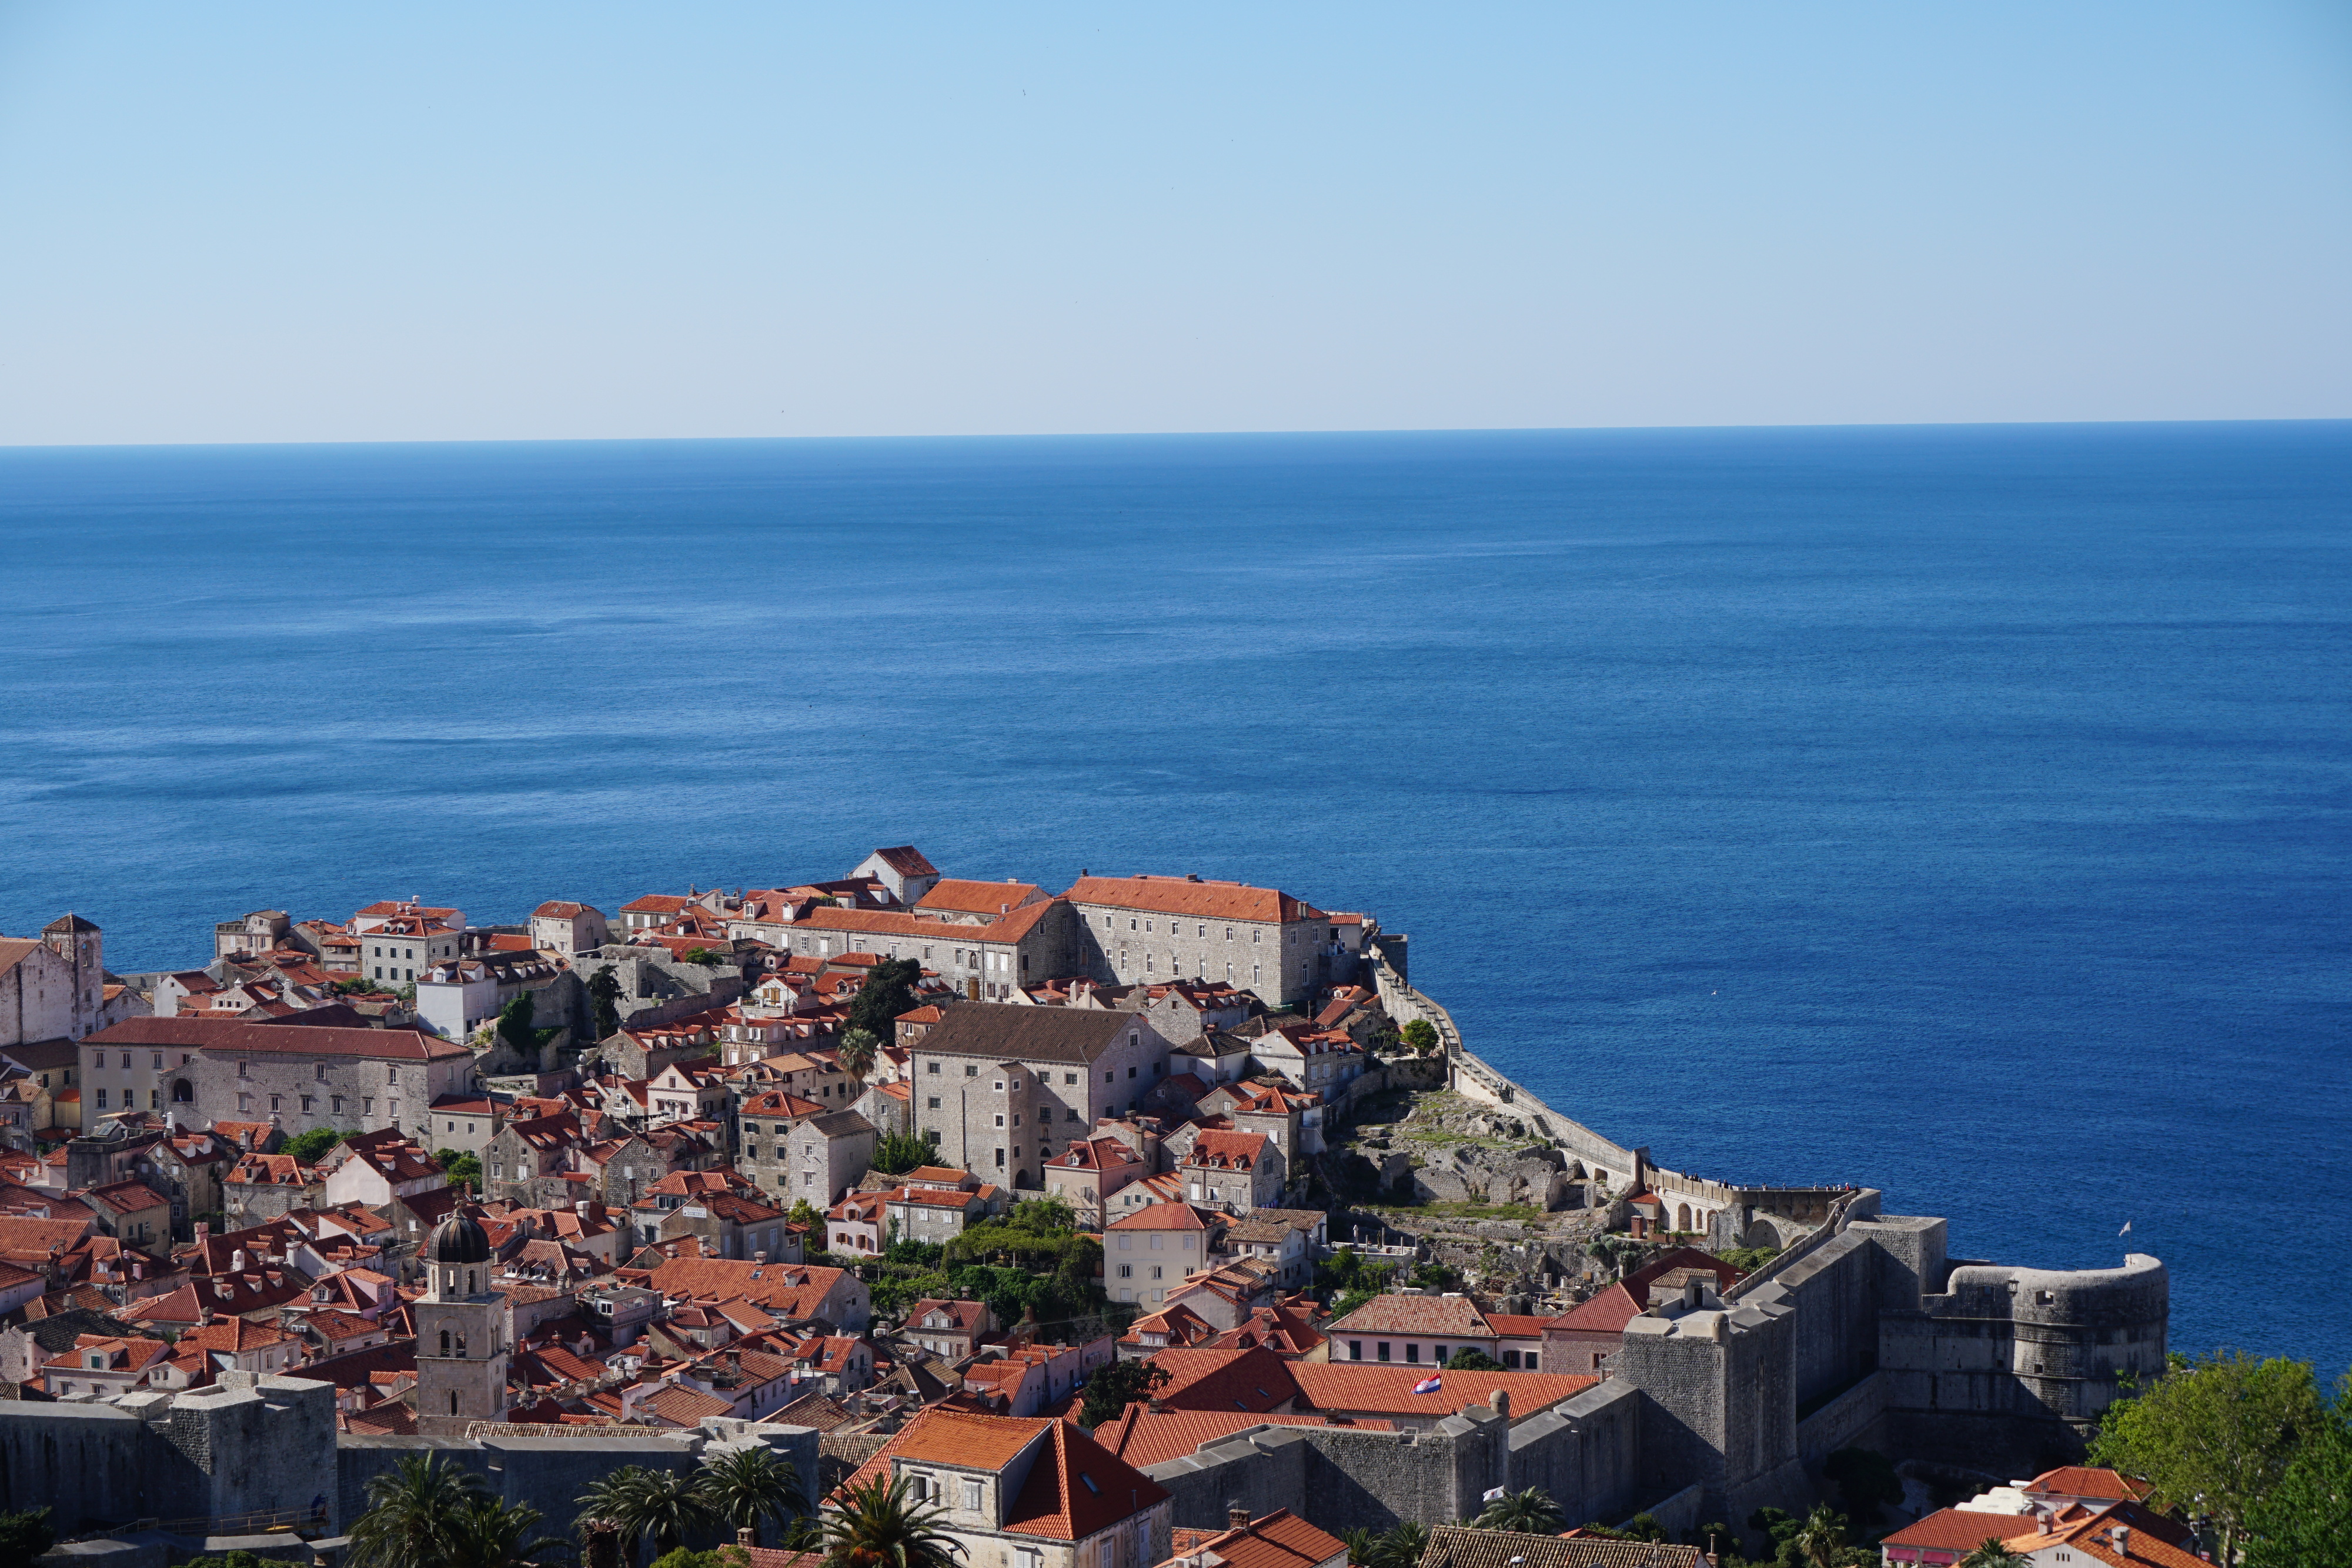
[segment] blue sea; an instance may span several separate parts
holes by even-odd
[[[541,902],[839,875],[873,846],[912,841],[950,874],[1066,883],[1081,869],[1245,878],[1411,932],[1414,978],[1451,1006],[1475,1048],[1566,1112],[1675,1167],[1738,1179],[1874,1184],[1894,1211],[1948,1216],[1954,1254],[2068,1268],[2150,1250],[2173,1269],[2173,1341],[2352,1363],[2340,1241],[2347,1179],[2347,803],[2352,803],[2352,423],[0,451],[0,932],[24,935],[68,907],[100,922],[117,970],[204,963],[212,923],[263,905],[339,918],[375,898],[413,894],[506,922]]]

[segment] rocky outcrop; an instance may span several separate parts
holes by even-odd
[[[1444,1151],[1433,1151],[1433,1156],[1412,1171],[1413,1190],[1422,1200],[1525,1206],[1545,1213],[1571,1206],[1571,1196],[1580,1196],[1570,1179],[1560,1151],[1542,1145],[1510,1150],[1498,1150],[1479,1145],[1458,1144]]]

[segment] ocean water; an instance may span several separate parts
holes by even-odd
[[[211,923],[262,905],[338,918],[380,896],[420,894],[489,924],[556,896],[614,905],[644,892],[838,875],[874,845],[913,841],[951,874],[1066,883],[1081,869],[1247,878],[1411,932],[1415,979],[1449,1003],[1475,1047],[1561,1109],[1676,1167],[1730,1177],[1878,1185],[1891,1210],[1948,1216],[1955,1255],[2078,1267],[2152,1250],[2174,1270],[2174,1341],[2352,1362],[2336,1234],[2352,1202],[2347,1163],[2347,669],[2352,667],[2352,424],[0,451],[0,931],[22,935],[68,907],[99,920],[118,970],[203,963]]]

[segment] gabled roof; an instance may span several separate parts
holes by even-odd
[[[1514,1421],[1579,1395],[1601,1381],[1594,1376],[1519,1372],[1464,1372],[1421,1366],[1302,1362],[1288,1364],[1300,1389],[1302,1407],[1394,1416],[1444,1416],[1473,1406],[1489,1406],[1496,1391],[1507,1392]],[[1431,1394],[1413,1394],[1412,1387],[1433,1375],[1442,1385]]]
[[[2050,1495],[2115,1500],[2137,1500],[2145,1499],[2152,1489],[2147,1482],[2132,1479],[2111,1469],[2069,1466],[2045,1471],[2018,1488],[2030,1495]]]
[[[936,876],[940,874],[936,867],[911,844],[877,849],[869,858],[878,858],[902,876]]]
[[[1286,893],[1237,883],[1147,875],[1119,877],[1083,876],[1062,896],[1073,903],[1215,920],[1223,919],[1274,923],[1316,917],[1318,913]]]
[[[1293,1375],[1294,1366],[1262,1347],[1235,1350],[1171,1349],[1157,1352],[1148,1360],[1170,1373],[1170,1381],[1154,1391],[1154,1400],[1171,1407],[1265,1413],[1301,1398],[1301,1387]]]
[[[1615,1282],[1544,1325],[1547,1329],[1601,1333],[1621,1333],[1627,1323],[1643,1312],[1644,1306],[1623,1281]]]
[[[1284,1509],[1252,1521],[1248,1525],[1218,1532],[1191,1544],[1181,1555],[1213,1560],[1226,1568],[1310,1568],[1336,1558],[1345,1561],[1349,1550],[1344,1542]]]
[[[1135,1016],[1122,1012],[1000,1003],[967,1002],[947,1009],[944,1018],[910,1048],[917,1053],[978,1057],[992,1062],[1040,1061],[1090,1064],[1115,1043],[1123,1030],[1135,1027]]]
[[[1041,886],[1019,882],[988,882],[944,878],[921,897],[914,906],[919,910],[934,913],[944,911],[996,917],[1045,897]]]
[[[2034,1515],[1981,1512],[1947,1507],[1884,1537],[1881,1544],[1967,1552],[1989,1538],[2008,1540],[2039,1533],[2039,1524]]]
[[[1496,1333],[1475,1303],[1463,1296],[1443,1297],[1379,1294],[1329,1326],[1332,1336],[1366,1333],[1454,1338],[1494,1338]]]
[[[471,1054],[465,1045],[411,1030],[314,1027],[292,1021],[271,1023],[194,1017],[130,1019],[86,1038],[89,1045],[170,1048],[254,1055],[340,1056],[404,1061],[440,1061]]]

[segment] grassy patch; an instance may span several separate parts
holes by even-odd
[[[1432,1201],[1410,1206],[1372,1206],[1370,1211],[1381,1215],[1465,1219],[1532,1222],[1542,1218],[1541,1213],[1531,1206],[1508,1204],[1499,1205],[1464,1201]]]

